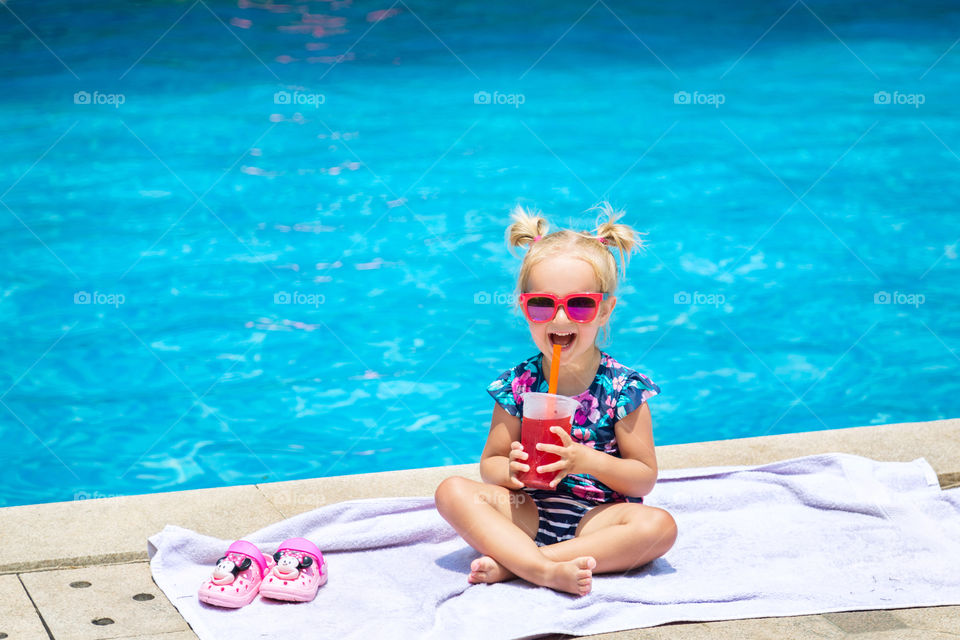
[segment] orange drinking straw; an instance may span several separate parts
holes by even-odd
[[[556,394],[558,384],[559,366],[560,353],[562,348],[558,343],[553,346],[553,355],[552,359],[548,390],[549,394]],[[552,402],[550,407],[552,410]]]

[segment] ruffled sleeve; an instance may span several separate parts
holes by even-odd
[[[660,387],[645,376],[632,370],[624,382],[617,399],[617,420],[621,419],[639,407],[650,398],[660,393]]]
[[[511,383],[515,376],[515,371],[512,369],[503,373],[496,379],[488,385],[487,391],[501,407],[513,416],[519,416],[519,411],[517,404],[517,400],[514,396]]]
[[[517,417],[522,417],[522,394],[530,390],[537,383],[536,364],[529,360],[520,365],[504,372],[488,385],[487,391],[501,407],[511,415]]]

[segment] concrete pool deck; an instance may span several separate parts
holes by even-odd
[[[477,464],[200,490],[0,508],[0,640],[89,639],[189,640],[197,637],[152,580],[146,553],[146,539],[170,523],[225,540],[234,540],[274,522],[333,502],[370,497],[431,495],[440,480],[455,473],[479,479]],[[726,465],[750,465],[820,453],[843,452],[886,461],[908,461],[923,457],[931,464],[944,488],[960,485],[960,419],[918,422],[658,447],[658,459],[662,469]],[[676,623],[657,627],[592,636],[612,640],[694,640],[712,638],[851,638],[859,640],[960,639],[960,606],[951,606],[695,623]]]

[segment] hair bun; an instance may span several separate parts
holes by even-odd
[[[506,232],[506,239],[508,247],[527,246],[547,235],[549,224],[539,211],[526,209],[521,205],[517,205],[511,212],[511,218],[514,222],[509,226]]]
[[[615,209],[608,201],[603,201],[589,210],[599,212],[596,221],[596,234],[599,241],[611,249],[615,248],[619,251],[624,272],[631,253],[635,250],[643,249],[644,245],[641,235],[628,225],[616,223],[626,213],[621,209]]]

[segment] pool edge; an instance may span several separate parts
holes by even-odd
[[[50,569],[142,561],[147,559],[147,538],[172,524],[231,541],[277,521],[334,502],[375,497],[431,495],[440,480],[452,474],[479,479],[477,464],[469,464],[280,482],[0,508],[0,528],[9,540],[30,541],[29,545],[0,545],[0,575]],[[663,446],[657,448],[660,469],[762,464],[795,457],[834,452],[850,453],[880,460],[903,461],[925,458],[937,473],[943,486],[960,481],[960,418],[916,423],[904,423]]]

